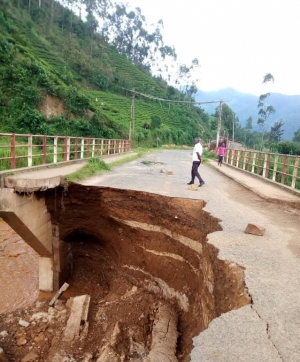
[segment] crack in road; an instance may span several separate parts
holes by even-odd
[[[268,338],[268,339],[276,350],[278,354],[278,355],[283,362],[285,362],[278,349],[274,342],[272,341],[270,333],[270,328],[269,323],[265,321],[254,307],[254,303],[251,295],[250,294],[251,299],[251,303],[250,305],[252,310],[256,313],[260,320],[262,320],[266,325],[266,331]]]

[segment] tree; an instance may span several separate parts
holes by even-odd
[[[268,104],[267,101],[270,95],[270,93],[265,93],[267,94],[263,94],[259,97],[258,106],[257,106],[259,109],[258,113],[259,117],[257,122],[261,130],[262,135],[261,136],[261,151],[263,148],[263,143],[265,131],[265,126],[266,122],[270,115],[275,113],[275,108],[274,110],[273,106]],[[274,82],[274,78],[272,74],[271,73],[267,73],[263,78],[263,83]]]
[[[247,146],[248,136],[250,134],[253,127],[253,118],[250,116],[247,120],[246,122],[244,136],[245,136],[245,140],[244,141]]]
[[[253,127],[253,119],[251,116],[247,119],[246,123],[246,127],[245,125],[246,130],[251,131]]]
[[[236,127],[237,123],[237,118],[235,114],[231,108],[226,104],[224,103],[222,106],[222,115],[221,120],[223,127],[227,132],[227,133],[230,137],[234,138],[234,131]],[[219,116],[219,107],[217,107],[214,115],[218,120]]]
[[[161,125],[161,119],[160,117],[156,115],[152,115],[151,118],[151,127],[152,129],[159,128]]]
[[[134,64],[142,68],[150,71],[151,65],[155,60],[158,54],[164,60],[166,56],[177,57],[174,48],[166,46],[164,44],[161,32],[163,25],[162,20],[158,21],[153,31],[147,31],[149,27],[143,14],[142,13],[140,8],[137,8],[133,11],[127,11],[125,4],[115,4],[114,10],[108,14],[102,31],[107,35],[110,41],[119,53],[123,54]]]
[[[277,147],[278,149],[278,153],[285,154],[296,155],[300,155],[300,148],[298,144],[293,142],[285,141],[286,142],[282,142],[278,143]]]
[[[195,78],[195,73],[197,70],[199,66],[199,62],[197,58],[193,59],[190,66],[184,65],[186,64],[181,64],[178,69],[177,76],[175,82],[176,84],[181,85],[184,94],[189,100],[193,100],[193,96],[197,93],[198,89],[197,90],[196,82],[199,80]]]
[[[92,13],[88,13],[86,17],[86,28],[88,32],[88,35],[92,37],[94,33],[95,33],[98,27],[98,23],[97,20]]]
[[[300,126],[299,129],[296,131],[294,133],[293,141],[299,143],[300,143]]]
[[[284,131],[282,128],[284,124],[285,123],[281,120],[276,122],[275,123],[273,127],[271,127],[271,132],[270,130],[269,137],[270,141],[274,142],[278,142],[280,141]]]
[[[111,2],[108,0],[78,0],[76,1],[84,5],[85,5],[87,13],[90,15],[92,14],[103,19],[104,18],[106,17],[108,9],[111,7]]]
[[[270,81],[274,82],[274,78],[272,74],[271,73],[267,73],[263,78],[263,83],[266,83]]]

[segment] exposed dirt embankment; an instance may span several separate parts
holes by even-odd
[[[199,200],[173,198],[142,192],[75,185],[71,185],[65,193],[63,189],[48,193],[47,201],[49,209],[53,214],[53,221],[58,222],[61,239],[70,243],[74,259],[74,272],[71,283],[78,293],[91,294],[94,302],[92,311],[90,328],[96,332],[88,336],[86,343],[97,340],[99,348],[110,344],[112,331],[118,322],[121,338],[113,345],[119,356],[139,358],[148,354],[153,343],[159,305],[162,302],[177,313],[176,322],[179,336],[174,354],[180,359],[187,357],[192,346],[192,337],[208,326],[209,322],[221,313],[240,307],[249,301],[245,288],[242,269],[233,263],[228,263],[217,259],[217,250],[206,242],[207,234],[222,229],[216,219],[203,210],[204,202]]]
[[[87,361],[108,362],[131,361],[140,362],[189,361],[189,356],[192,346],[192,338],[206,328],[212,319],[223,313],[249,303],[249,299],[244,283],[243,269],[234,263],[218,260],[217,250],[206,242],[207,234],[221,229],[218,220],[203,210],[204,204],[202,200],[171,198],[149,193],[100,187],[89,187],[73,184],[66,191],[62,188],[46,191],[46,201],[54,223],[59,224],[60,240],[70,248],[69,254],[71,277],[69,281],[70,287],[64,296],[67,297],[88,294],[91,298],[88,320],[88,332],[86,336],[65,344],[62,337],[63,329],[51,327],[52,334],[46,333],[48,342],[43,348],[43,361],[60,361],[58,354],[64,356],[64,361]],[[24,345],[23,356],[28,347]]]

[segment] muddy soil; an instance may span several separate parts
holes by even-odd
[[[238,308],[250,302],[244,280],[243,268],[235,264],[217,259],[218,250],[206,242],[207,234],[221,229],[217,220],[203,210],[205,203],[201,200],[172,198],[143,192],[113,189],[104,187],[89,187],[72,184],[66,190],[62,188],[46,191],[46,201],[54,223],[59,227],[61,250],[69,255],[61,276],[72,275],[68,280],[70,287],[52,309],[47,306],[52,294],[26,309],[3,315],[0,320],[0,345],[5,351],[10,361],[90,361],[105,362],[132,361],[136,362],[169,361],[188,361],[192,345],[192,338],[206,328],[212,319],[227,311]],[[88,332],[70,343],[65,343],[62,337],[71,306],[66,302],[76,296],[90,294],[91,300],[88,318]],[[18,325],[20,318],[30,323],[27,327]]]
[[[38,257],[34,250],[30,248],[14,230],[0,218],[0,291],[0,313],[8,313],[26,306],[35,301],[38,296]]]

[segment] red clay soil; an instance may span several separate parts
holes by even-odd
[[[173,198],[142,192],[101,187],[88,187],[71,183],[67,189],[61,188],[46,191],[47,206],[52,215],[52,222],[58,225],[62,249],[68,249],[69,255],[65,270],[73,273],[68,281],[70,287],[54,308],[48,308],[46,299],[24,311],[16,312],[0,320],[0,331],[7,330],[8,336],[0,340],[0,345],[12,361],[20,361],[31,352],[36,354],[34,361],[89,361],[106,362],[131,361],[138,362],[189,361],[193,338],[208,326],[209,322],[222,313],[238,308],[250,302],[244,282],[243,269],[238,265],[217,259],[218,251],[206,242],[207,234],[221,229],[218,220],[203,210],[204,202],[200,200]],[[88,294],[91,298],[88,320],[88,333],[68,344],[63,341],[62,335],[70,309],[66,303],[67,298]],[[19,317],[29,321],[30,325],[26,328],[17,325]],[[31,319],[36,311],[45,313],[41,319]],[[27,340],[23,346],[19,338]]]

